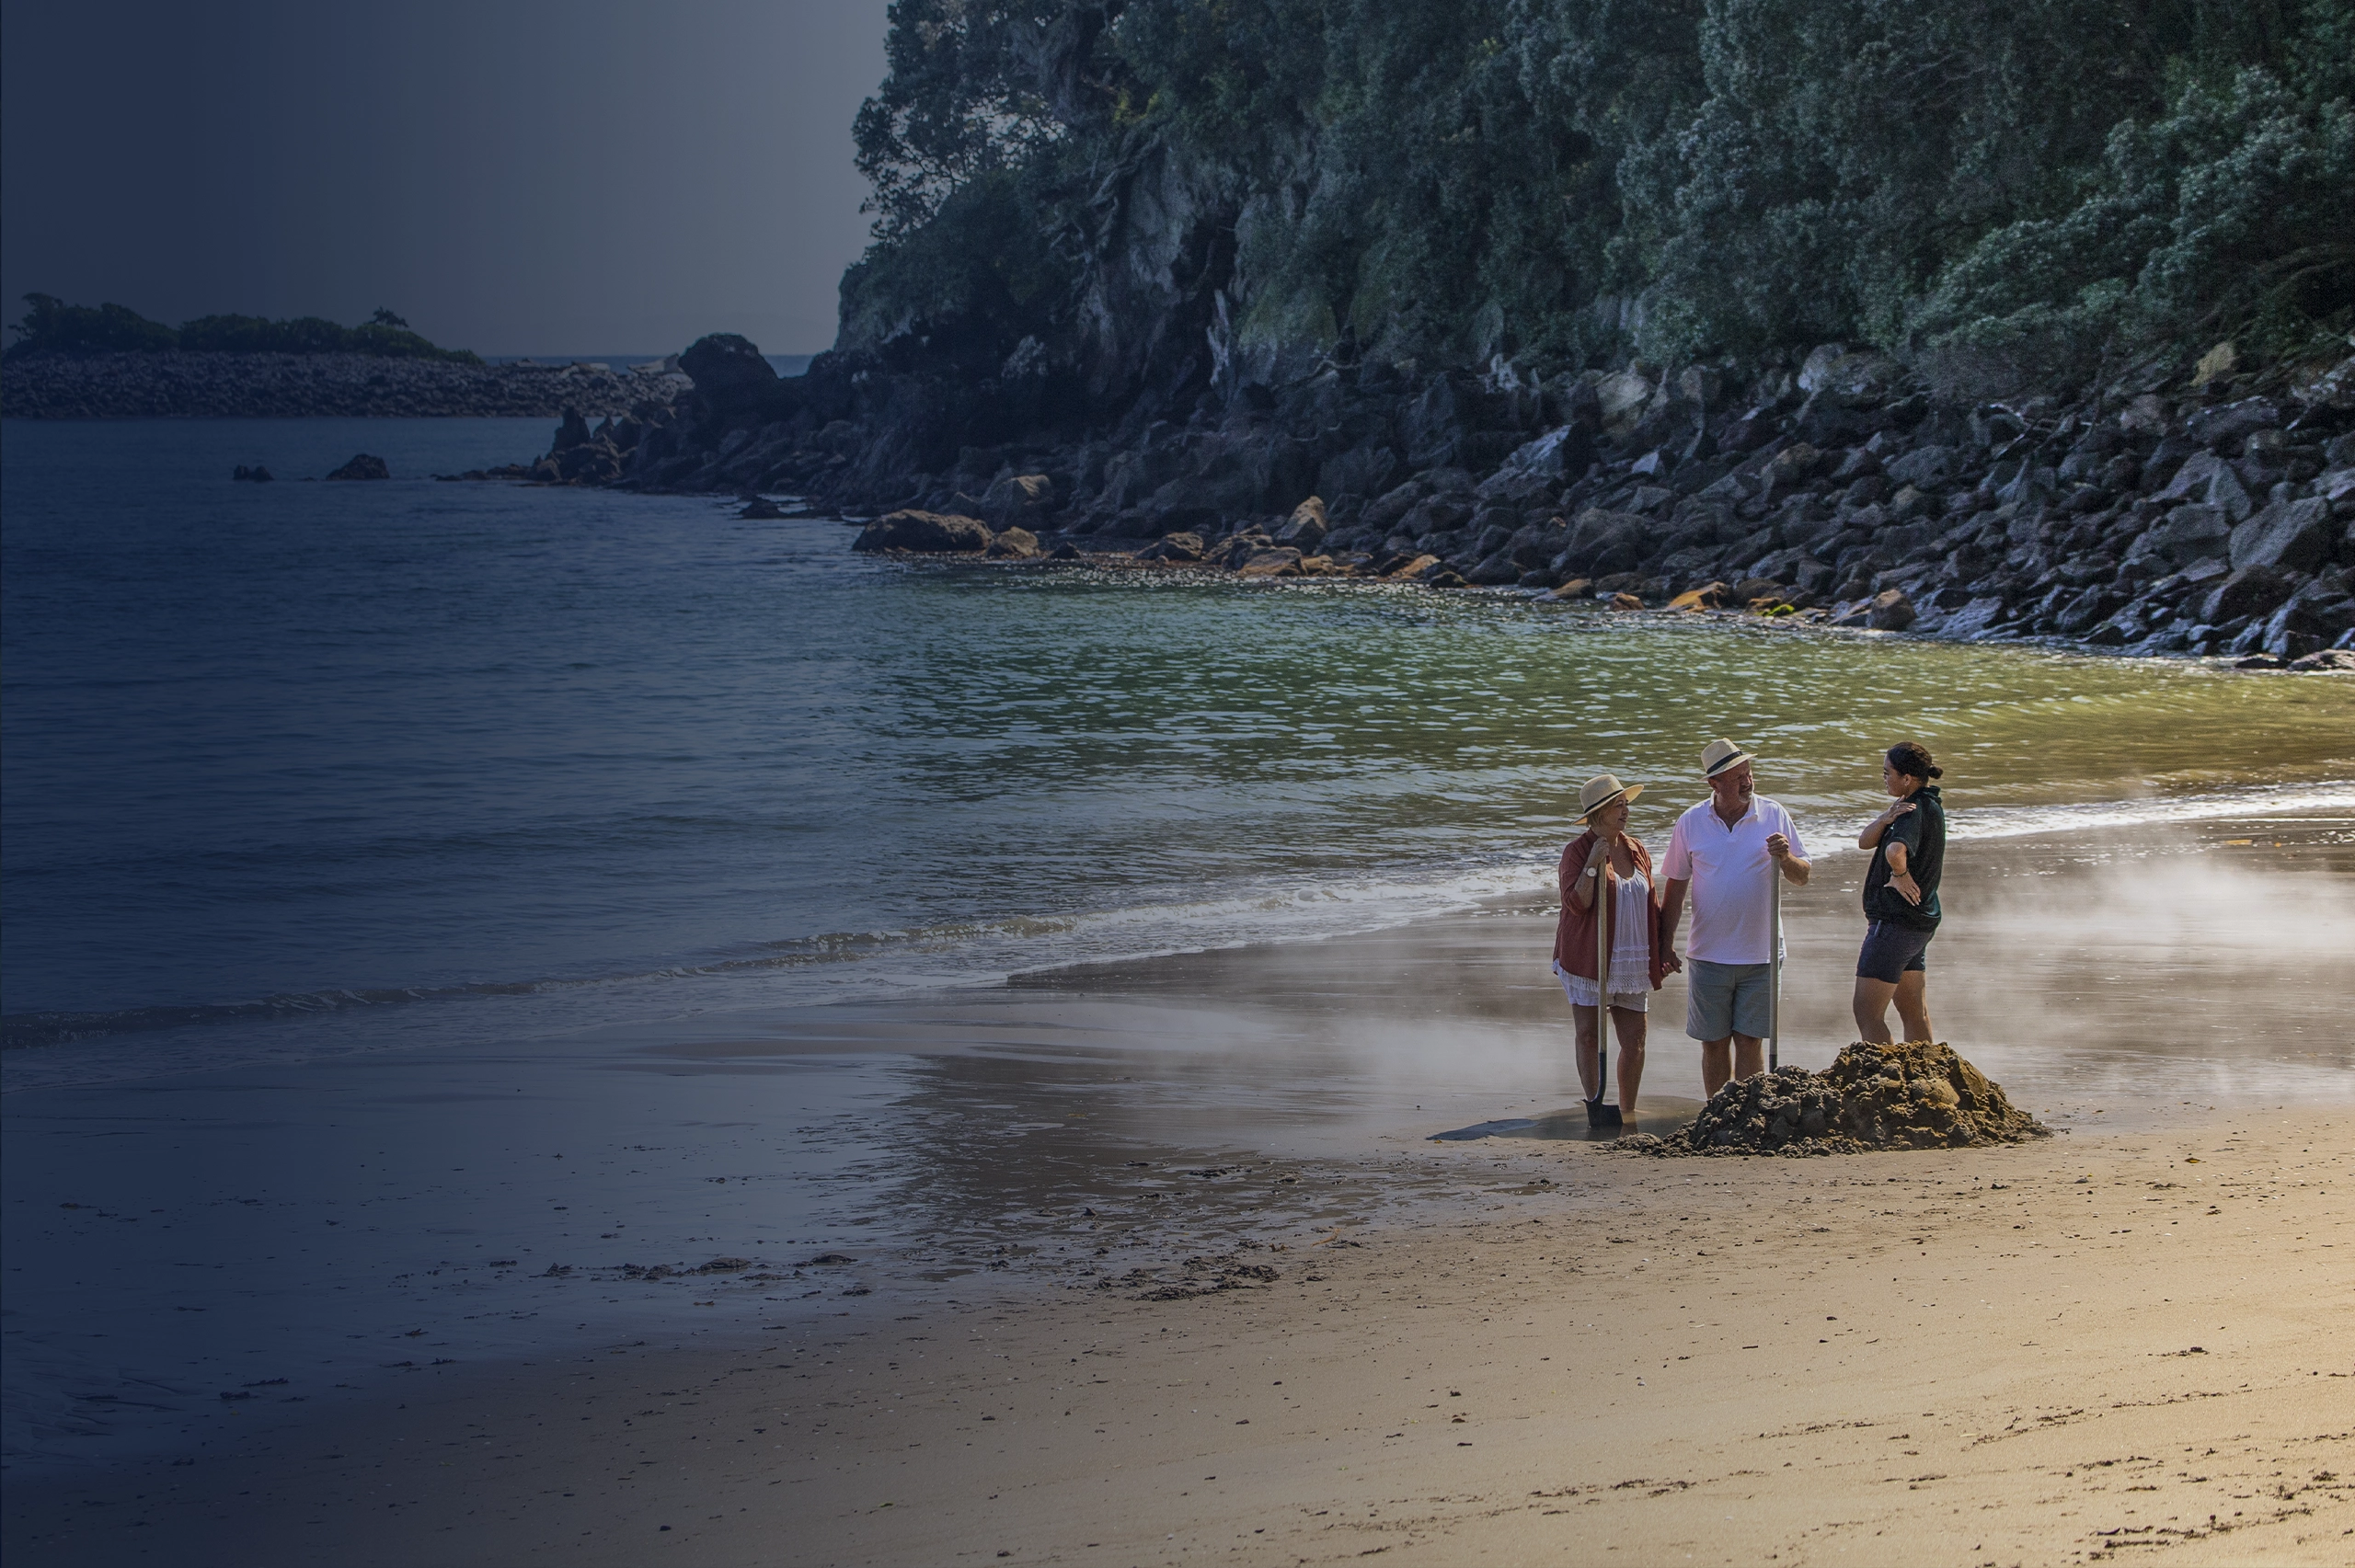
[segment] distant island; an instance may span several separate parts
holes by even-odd
[[[235,315],[207,315],[171,327],[115,303],[86,307],[38,292],[25,296],[28,308],[0,361],[0,414],[29,418],[369,417],[612,417],[675,399],[687,384],[669,360],[618,372],[603,363],[486,364],[474,351],[438,347],[390,309],[380,308],[366,321],[350,327],[317,316],[278,320]]]

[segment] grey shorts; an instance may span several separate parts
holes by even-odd
[[[1687,1036],[1705,1042],[1723,1039],[1737,1034],[1762,1039],[1768,1035],[1772,1025],[1772,967],[1769,963],[1729,965],[1691,958],[1686,965],[1688,979]]]

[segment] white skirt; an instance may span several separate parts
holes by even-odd
[[[1552,966],[1554,975],[1560,980],[1568,1001],[1575,1006],[1594,1007],[1598,1005],[1598,985],[1594,980],[1569,973],[1557,963]],[[1648,1011],[1648,992],[1641,990],[1613,991],[1609,1004],[1614,1008],[1643,1013]]]

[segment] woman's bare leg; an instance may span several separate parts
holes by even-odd
[[[1886,1019],[1887,1010],[1899,987],[1859,975],[1855,981],[1853,1010],[1859,1040],[1867,1043],[1890,1043],[1890,1036]]]
[[[1906,1041],[1936,1040],[1926,1004],[1924,971],[1910,970],[1902,973],[1894,993],[1895,1004],[1905,1031],[1903,1037]]]
[[[1582,1099],[1592,1100],[1595,1096],[1598,1066],[1597,1045],[1597,1008],[1572,1004],[1576,1041],[1575,1056]]]
[[[1619,1046],[1617,1094],[1619,1106],[1626,1117],[1633,1118],[1644,1068],[1648,1014],[1644,1012],[1614,1006],[1610,1012]]]

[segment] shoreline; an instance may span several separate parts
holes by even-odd
[[[1560,1555],[1728,1562],[1868,1561],[1903,1530],[1908,1562],[2101,1561],[2121,1546],[2207,1543],[2201,1560],[2338,1562],[2355,1527],[2344,1347],[2331,1327],[2355,1296],[2355,1235],[2339,1201],[2355,1165],[2355,1122],[2343,1111],[2240,1116],[2000,1149],[1805,1161],[1625,1159],[1584,1144],[1432,1146],[1419,1156],[1484,1189],[1477,1219],[1299,1231],[1238,1288],[1172,1301],[1027,1290],[914,1312],[829,1317],[726,1344],[669,1336],[476,1370],[196,1458],[75,1478],[11,1478],[6,1544],[26,1562],[635,1562],[674,1544],[701,1562],[1174,1562],[1204,1551],[1246,1563],[1341,1562],[1378,1551],[1430,1562]]]

